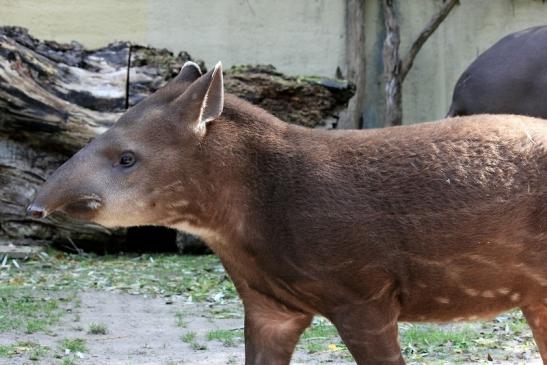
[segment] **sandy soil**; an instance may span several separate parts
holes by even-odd
[[[79,294],[81,305],[75,309],[47,334],[4,333],[0,339],[0,346],[20,341],[32,341],[55,349],[62,338],[81,338],[86,340],[87,349],[82,358],[76,359],[74,363],[80,365],[154,365],[189,364],[202,365],[242,364],[244,360],[244,348],[242,343],[227,347],[218,341],[207,341],[206,336],[209,331],[217,329],[235,330],[243,328],[243,319],[213,319],[208,308],[202,303],[189,304],[175,299],[146,298],[142,296],[104,292],[86,292]],[[61,364],[62,360],[55,358],[51,352],[37,361],[30,361],[27,355],[17,356],[10,358],[0,358],[0,364],[12,365],[31,364],[42,365]],[[315,364],[323,361],[322,356],[314,356],[298,351],[293,358],[293,364]],[[196,342],[206,346],[205,350],[196,350],[188,343],[182,341],[180,336],[189,332],[196,332]],[[107,325],[108,333],[104,335],[87,334],[85,330],[92,323],[103,323]],[[177,311],[184,313],[185,327],[177,326],[176,315]],[[328,361],[329,364],[352,364],[345,361],[337,362]]]
[[[184,303],[182,299],[148,298],[141,296],[108,292],[88,292],[79,293],[80,305],[65,316],[61,322],[47,334],[40,333],[36,334],[6,333],[0,338],[0,346],[19,341],[33,341],[53,349],[58,348],[58,342],[63,338],[81,338],[86,340],[87,349],[82,358],[76,358],[73,364],[86,365],[166,365],[183,364],[208,365],[243,364],[244,347],[241,342],[227,348],[220,341],[208,341],[206,337],[209,331],[217,329],[237,330],[243,327],[242,318],[220,319],[212,318],[210,308],[203,304]],[[298,350],[293,359],[293,364],[317,364],[321,363],[334,365],[353,364],[350,360],[334,359],[323,354],[309,354]],[[55,357],[55,351],[50,351],[37,361],[31,361],[26,354],[9,358],[0,358],[0,364],[14,365],[29,364],[45,365],[62,364],[63,360]],[[105,323],[109,333],[102,335],[87,334],[85,329],[92,323]],[[189,332],[196,332],[196,342],[205,345],[206,349],[195,349],[188,343],[182,341],[181,336]],[[184,326],[177,325],[176,312],[183,313]],[[527,364],[541,364],[538,358],[526,361]],[[495,361],[488,364],[510,364]]]

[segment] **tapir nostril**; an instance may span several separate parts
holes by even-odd
[[[36,219],[42,218],[46,216],[46,211],[44,208],[38,207],[32,204],[28,206],[26,210],[27,214],[28,215],[34,218],[38,218]]]

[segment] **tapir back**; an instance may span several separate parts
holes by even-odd
[[[544,121],[526,117],[483,115],[386,130],[323,132],[296,129],[284,144],[252,146],[259,152],[257,159],[262,162],[248,169],[249,179],[261,177],[254,187],[256,205],[252,207],[257,231],[250,236],[266,237],[263,247],[259,239],[254,245],[259,265],[267,274],[287,282],[321,313],[328,313],[330,306],[372,298],[387,288],[396,291],[402,303],[400,319],[418,321],[442,321],[492,315],[538,297],[547,297],[542,284],[547,283],[547,246],[543,247],[546,223],[547,125]],[[284,299],[291,303],[295,298],[288,294]]]

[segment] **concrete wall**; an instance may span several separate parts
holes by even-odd
[[[332,76],[338,66],[345,70],[346,41],[345,32],[345,0],[116,0],[73,1],[65,0],[0,0],[0,25],[24,25],[37,37],[62,41],[78,40],[89,47],[99,47],[115,39],[129,40],[158,47],[166,47],[176,52],[185,50],[195,57],[204,59],[209,66],[221,58],[226,65],[246,63],[271,63],[288,74],[309,74]],[[542,0],[462,0],[421,50],[404,84],[403,97],[405,123],[437,119],[444,116],[450,103],[452,91],[458,77],[475,57],[504,35],[521,29],[547,23],[547,4]],[[366,4],[367,99],[364,112],[366,126],[376,126],[383,114],[382,53],[384,30],[380,0],[365,0]],[[405,54],[412,41],[440,5],[440,0],[398,0],[401,23],[401,53]]]
[[[99,47],[115,40],[128,40],[157,47],[165,47],[176,52],[183,50],[211,65],[221,59],[225,65],[252,63],[271,63],[284,72],[291,74],[313,74],[327,76],[334,76],[337,66],[344,64],[345,0],[119,0],[98,0],[86,1],[56,0],[0,0],[0,25],[19,25],[29,28],[33,35],[42,39],[65,41],[77,40],[88,47]]]
[[[459,5],[454,9],[422,48],[403,85],[403,113],[404,123],[409,123],[439,119],[445,116],[451,101],[452,91],[460,75],[477,56],[505,35],[531,26],[547,24],[547,4],[540,0],[461,0]],[[382,53],[383,39],[385,34],[382,11],[379,1],[367,1],[366,5],[367,90],[367,100],[364,111],[365,125],[371,127],[377,126],[384,109],[382,67]],[[406,53],[414,39],[438,8],[440,4],[439,0],[398,1],[401,24],[401,56]]]

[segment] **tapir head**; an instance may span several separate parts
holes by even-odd
[[[201,143],[207,133],[207,124],[222,115],[224,97],[222,69],[219,61],[214,69],[203,75],[196,64],[187,61],[178,76],[161,89],[126,112],[112,128],[96,138],[55,171],[38,192],[33,202],[28,206],[27,211],[32,217],[41,218],[55,211],[62,211],[75,218],[89,220],[110,227],[158,224],[169,225],[169,220],[177,216],[191,215],[193,197],[199,193],[202,180],[197,176],[206,168],[200,163]]]

